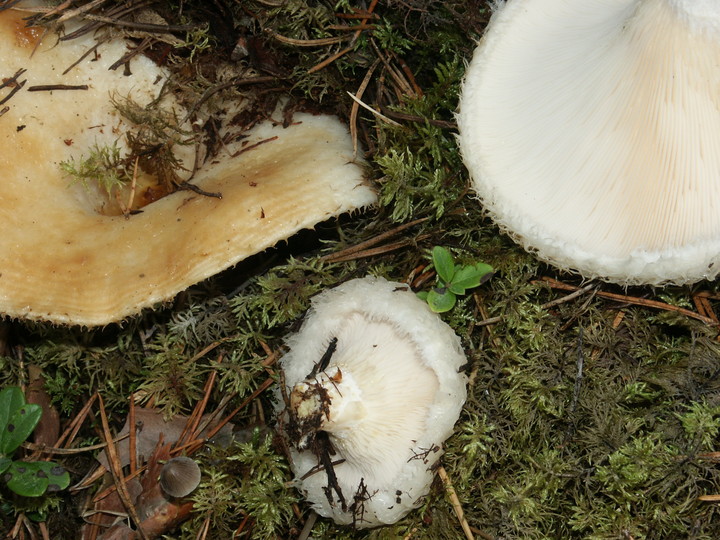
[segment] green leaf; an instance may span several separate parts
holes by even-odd
[[[42,495],[47,491],[59,491],[68,487],[70,481],[70,477],[67,471],[56,463],[52,462],[13,462],[7,473],[10,477],[7,482],[8,488],[20,495],[28,497],[36,497]]]
[[[28,437],[36,427],[42,415],[42,410],[41,406],[34,404],[27,404],[22,406],[10,416],[4,431],[0,435],[0,454],[7,456],[13,453]]]
[[[482,282],[484,277],[493,272],[492,266],[483,263],[478,263],[475,265],[464,266],[457,270],[451,283],[448,284],[449,290],[455,294],[465,294],[466,289],[471,289],[479,286]]]
[[[21,407],[25,404],[25,398],[21,389],[17,387],[9,387],[0,391],[0,434],[5,431],[10,416],[16,412]]]
[[[428,304],[433,312],[438,313],[446,312],[452,309],[456,302],[456,295],[446,289],[434,289],[428,292],[427,300]]]
[[[491,265],[484,263],[480,262],[482,263],[476,263],[475,265],[475,269],[481,276],[481,278],[493,272],[493,269]],[[483,282],[482,278],[481,280],[481,284]]]
[[[0,456],[0,474],[4,473],[9,467],[11,465],[12,461],[12,460],[6,457],[2,456],[1,458]]]
[[[25,516],[31,520],[36,523],[41,523],[39,522],[47,521],[48,515],[48,511],[33,511],[29,512],[25,512]]]
[[[451,253],[445,248],[441,246],[434,246],[432,253],[432,258],[434,266],[439,277],[446,282],[451,282],[455,273],[455,265]]]

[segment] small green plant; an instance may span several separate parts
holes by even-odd
[[[60,162],[60,169],[74,180],[81,182],[86,189],[94,182],[101,187],[109,197],[129,183],[132,178],[131,174],[127,169],[125,161],[121,155],[121,150],[116,142],[111,145],[103,146],[96,144],[91,147],[89,157]]]
[[[489,279],[492,275],[493,270],[491,266],[482,262],[469,265],[456,265],[449,250],[441,246],[434,246],[432,253],[432,260],[437,276],[437,285],[431,290],[418,293],[419,297],[427,302],[433,312],[440,313],[447,312],[453,308],[457,300],[457,295],[464,295],[468,289],[475,288]]]
[[[17,387],[8,387],[0,392],[0,474],[4,473],[4,478],[9,489],[22,496],[31,497],[37,497],[42,495],[47,491],[57,491],[67,488],[70,482],[70,477],[66,470],[56,463],[44,461],[34,462],[14,461],[11,457],[17,448],[23,443],[36,427],[42,415],[42,409],[39,405],[26,403],[23,392]]]

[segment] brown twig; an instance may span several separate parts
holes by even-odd
[[[214,94],[225,89],[235,86],[243,86],[255,84],[260,84],[272,82],[277,80],[277,78],[273,76],[260,76],[256,77],[237,77],[230,80],[207,89],[188,111],[183,119],[178,125],[181,125],[188,121],[197,110]]]
[[[217,375],[217,371],[213,369],[205,384],[203,397],[197,404],[187,421],[184,429],[177,441],[177,447],[191,440],[197,439],[199,434],[198,427],[205,411],[211,395]],[[222,353],[218,359],[218,363],[222,363]]]
[[[320,70],[324,68],[332,63],[349,52],[353,50],[353,45],[352,45],[345,48],[322,61],[314,66],[308,70],[308,74],[310,74]]]
[[[153,40],[149,37],[145,37],[137,46],[133,47],[130,51],[125,54],[118,60],[108,67],[108,70],[113,71],[122,65],[129,65],[129,61],[137,55],[147,49],[153,44]]]
[[[614,293],[599,290],[595,293],[601,297],[620,302],[673,312],[698,320],[712,326],[717,326],[718,323],[712,319],[701,315],[688,309],[672,305],[664,302]],[[553,288],[565,290],[577,290],[579,287],[563,283],[548,277],[544,277],[536,283],[544,283]]]
[[[117,491],[117,485],[113,484],[93,497],[92,502],[95,503],[105,498],[116,491]],[[148,464],[138,467],[136,471],[125,476],[124,479],[126,483],[135,478],[147,470]],[[105,474],[106,470],[104,467],[100,466],[92,478],[93,478],[92,482],[88,481],[85,484],[90,485],[93,483]]]
[[[255,143],[242,148],[238,151],[232,154],[231,157],[234,158],[246,152],[254,149],[266,143],[274,141],[278,139],[278,136],[274,136],[259,141]]]
[[[89,55],[98,50],[99,46],[109,41],[110,41],[110,37],[106,37],[100,38],[97,43],[86,51],[74,62],[67,68],[63,71],[62,75],[66,75],[70,71]]]
[[[49,529],[48,531],[47,523],[44,521],[38,524],[43,540],[50,540]]]
[[[318,516],[314,511],[311,511],[310,514],[306,520],[302,530],[300,534],[296,540],[308,540],[310,537],[310,535]]]
[[[311,47],[332,45],[350,39],[350,36],[339,36],[327,38],[311,39],[296,39],[287,37],[272,31],[267,32],[276,40],[282,43],[300,47]]]
[[[74,9],[66,9],[72,2],[64,2],[62,5],[50,10],[43,15],[43,17],[48,17],[56,14],[64,10],[64,11],[57,21],[58,24],[94,9],[108,0],[94,0]]]
[[[339,58],[352,51],[355,43],[362,33],[363,29],[357,29],[353,35],[349,46],[334,54],[333,55],[317,64],[308,70],[308,74],[321,70]],[[378,0],[372,0],[367,10],[366,15],[361,20],[360,26],[366,25],[373,14],[375,7],[377,6]]]
[[[260,364],[272,373],[272,370],[267,369],[274,364],[278,357],[279,353],[271,349],[265,342],[261,340],[260,344],[267,357]]]
[[[697,310],[700,315],[707,317],[713,320],[717,326],[720,322],[711,304],[710,299],[707,295],[699,294],[693,294],[692,298]]]
[[[156,33],[174,33],[191,32],[202,28],[196,25],[164,25],[123,20],[115,18],[89,14],[87,14],[82,17],[91,21],[103,23],[109,25]]]
[[[137,10],[145,8],[151,4],[152,0],[138,1],[130,3],[123,3],[107,10],[105,15],[112,20],[120,20],[120,18],[129,14]],[[59,38],[60,41],[66,41],[74,39],[93,31],[103,26],[104,23],[96,20],[88,23],[82,26],[76,30]],[[88,10],[91,4],[89,3],[78,8],[84,11]]]
[[[541,307],[544,309],[567,302],[576,298],[595,288],[597,284],[590,284],[583,287],[579,288],[572,293],[557,299],[542,304]],[[495,324],[499,322],[503,319],[503,315],[483,319],[483,320],[476,323],[476,326],[485,326]]]
[[[102,435],[107,445],[106,451],[110,468],[118,494],[133,523],[136,525],[138,533],[143,540],[147,540],[147,536],[143,530],[139,516],[128,491],[125,479],[120,462],[116,446],[112,441],[112,437],[107,416],[102,397],[98,393],[98,402],[102,428]]]
[[[430,219],[426,217],[424,218],[419,218],[410,222],[401,225],[378,235],[370,239],[357,244],[334,253],[321,257],[321,260],[325,262],[338,262],[350,260],[354,258],[359,258],[359,254],[389,238],[394,236],[405,230]]]
[[[384,55],[373,39],[371,39],[370,42],[377,55],[381,60],[384,65],[386,71],[397,86],[399,95],[402,96],[410,96],[417,97],[423,93],[417,94],[411,83],[397,70],[392,65],[388,59]]]
[[[343,19],[379,19],[379,15],[371,12],[362,10],[356,9],[354,13],[346,14],[348,13],[337,13],[336,17]]]
[[[130,398],[128,418],[129,436],[129,469],[131,474],[137,471],[137,446],[136,444],[137,440],[136,425],[135,402],[135,398],[134,393],[131,393]]]
[[[191,191],[202,196],[210,198],[215,198],[222,199],[222,192],[209,192],[204,190],[198,186],[187,181],[184,181],[177,186],[177,189],[180,190]]]
[[[258,388],[249,396],[235,409],[225,418],[210,430],[208,432],[205,436],[206,441],[213,438],[233,417],[274,383],[274,379],[268,378],[258,386]]]
[[[347,31],[360,31],[373,30],[377,28],[377,25],[371,24],[364,24],[363,23],[356,25],[329,25],[324,28],[328,30]]]
[[[440,466],[438,469],[438,474],[444,485],[454,511],[467,540],[474,540],[474,536],[467,521],[464,516],[464,512],[462,506],[452,483],[444,467]]]
[[[422,97],[424,94],[422,90],[417,83],[413,74],[410,68],[404,60],[394,51],[390,51],[396,62],[398,63],[406,78],[412,87],[417,97]]]
[[[431,237],[431,234],[424,234],[412,239],[403,239],[376,247],[357,252],[352,255],[342,258],[338,257],[333,259],[333,262],[343,262],[382,255],[408,247],[419,241],[421,241]]]
[[[25,69],[19,69],[10,79],[4,80],[0,84],[0,89],[8,86],[12,86],[11,91],[4,98],[0,100],[0,105],[2,105],[12,98],[26,83],[27,79],[19,82],[16,79],[26,71]]]
[[[48,91],[63,90],[88,90],[89,86],[87,85],[76,85],[54,84],[48,85],[36,85],[28,87],[27,90],[29,92]]]
[[[212,521],[212,517],[209,512],[209,515],[205,519],[201,527],[196,536],[196,540],[206,540],[210,527]]]
[[[380,63],[380,59],[376,59],[368,70],[364,78],[355,94],[357,100],[353,100],[350,116],[350,130],[353,147],[353,156],[357,158],[358,143],[357,138],[357,121],[360,105],[358,101],[362,98],[363,94],[367,87],[375,70]]]
[[[90,397],[90,398],[61,435],[55,445],[57,447],[66,447],[73,441],[83,422],[89,413],[98,396],[97,392]]]
[[[28,442],[22,443],[22,447],[41,454],[60,455],[74,455],[106,448],[108,443],[102,443],[86,446],[79,448],[68,448],[54,447]],[[113,444],[119,442],[128,437],[128,435],[123,435],[112,440]]]

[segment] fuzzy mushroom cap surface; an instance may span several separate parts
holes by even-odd
[[[720,269],[720,37],[720,2],[701,0],[512,0],[498,6],[466,72],[458,116],[460,147],[477,195],[496,222],[526,248],[561,268],[623,284],[687,283],[715,277]]]
[[[349,130],[336,118],[297,113],[287,129],[268,120],[230,141],[217,156],[202,164],[191,182],[205,192],[221,193],[222,199],[185,190],[177,191],[150,204],[129,218],[106,211],[96,189],[86,187],[63,172],[60,163],[87,157],[93,146],[106,147],[120,141],[133,126],[113,105],[110,98],[131,99],[143,106],[158,96],[168,74],[140,53],[129,61],[130,76],[122,68],[107,69],[130,50],[122,38],[105,42],[63,76],[64,72],[97,42],[89,35],[64,42],[48,34],[36,49],[41,32],[26,29],[19,13],[7,9],[0,13],[0,76],[9,80],[22,68],[16,82],[0,89],[0,99],[6,98],[16,85],[25,82],[3,105],[0,120],[0,167],[3,177],[0,188],[0,313],[10,316],[92,326],[118,321],[156,303],[170,299],[178,292],[323,220],[374,204],[377,195],[364,178],[362,164],[355,161]],[[193,169],[194,147],[178,147],[178,156],[187,171]],[[38,85],[88,85],[86,90],[28,91]],[[182,119],[187,111],[170,100],[166,112]],[[182,129],[193,130],[188,122]]]
[[[443,442],[450,436],[466,397],[466,376],[459,371],[466,361],[458,336],[403,284],[372,277],[349,281],[316,297],[300,331],[288,339],[289,352],[280,360],[290,404],[281,419],[291,446],[292,465],[298,487],[320,515],[333,518],[337,523],[363,528],[394,523],[420,504],[429,490],[434,474],[433,467],[441,456]],[[334,462],[329,475],[325,464]]]

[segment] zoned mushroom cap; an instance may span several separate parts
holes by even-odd
[[[441,456],[443,441],[451,434],[466,396],[466,376],[459,371],[466,360],[458,336],[403,284],[372,277],[349,281],[316,297],[300,331],[288,339],[289,352],[280,360],[291,405],[283,420],[291,447],[292,467],[296,477],[296,484],[320,515],[361,528],[393,523],[418,506],[429,490],[434,474],[433,467]],[[327,434],[337,484],[333,485],[322,465],[318,444],[322,433]],[[326,365],[317,365],[324,358]]]
[[[720,2],[697,0],[510,0],[498,8],[467,70],[458,115],[460,147],[475,190],[493,219],[526,248],[557,266],[622,284],[675,282],[684,283],[715,277],[720,269],[720,49]]]
[[[129,97],[143,105],[157,96],[167,74],[140,54],[130,61],[131,76],[124,76],[122,67],[112,72],[107,68],[129,51],[124,41],[116,39],[98,46],[96,59],[92,54],[66,74],[61,73],[97,42],[90,37],[56,43],[56,38],[47,36],[37,50],[18,15],[8,10],[0,12],[0,77],[10,78],[21,68],[28,70],[17,78],[28,82],[3,105],[9,108],[0,117],[0,171],[0,313],[18,317],[92,326],[116,321],[173,296],[181,290],[330,217],[374,204],[377,195],[364,179],[361,165],[353,161],[353,146],[347,129],[334,117],[296,114],[287,130],[267,122],[252,128],[241,141],[232,142],[213,160],[202,167],[191,181],[206,192],[221,192],[222,200],[180,190],[143,208],[141,213],[128,217],[102,214],[90,192],[61,172],[60,163],[87,155],[93,145],[110,145],[131,128],[112,106],[110,96]],[[31,85],[89,85],[87,90],[26,91]],[[185,167],[192,168],[192,147],[186,148]],[[171,105],[180,119],[186,114],[177,104]],[[0,100],[12,89],[2,88]]]

